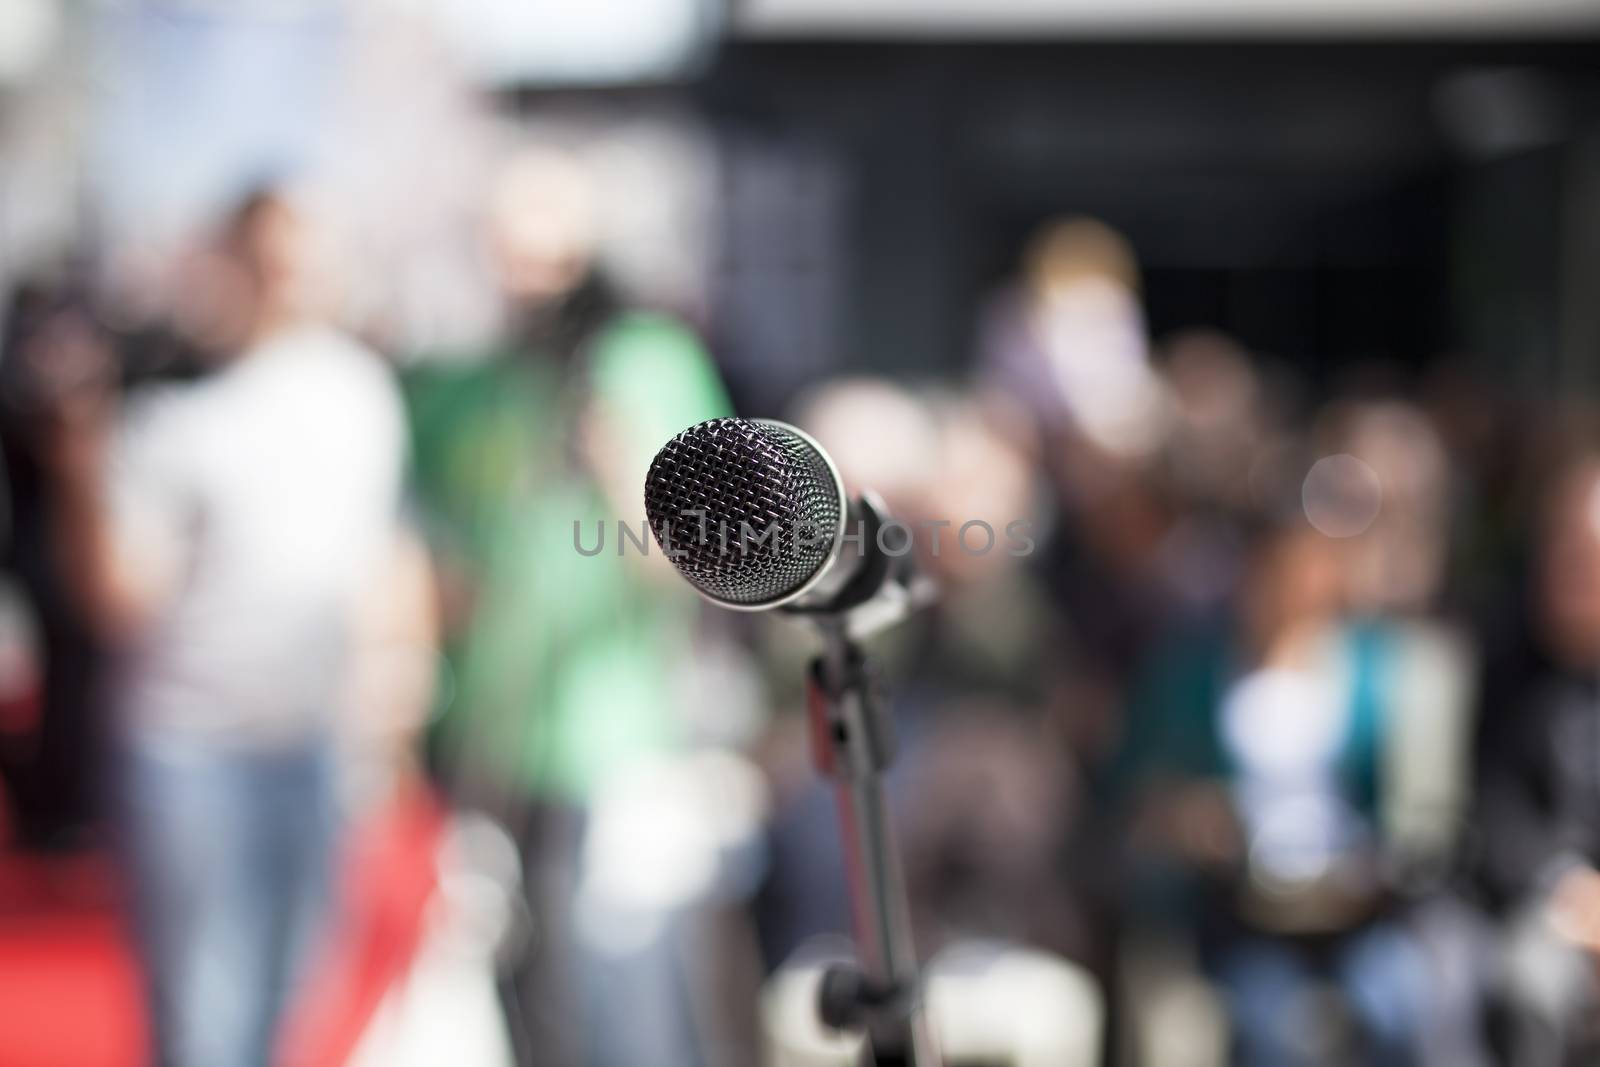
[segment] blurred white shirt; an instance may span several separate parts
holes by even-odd
[[[119,549],[138,565],[156,568],[167,594],[128,658],[117,695],[127,729],[198,732],[222,743],[261,746],[295,743],[322,730],[340,696],[355,606],[393,542],[403,466],[404,418],[397,390],[380,358],[345,336],[326,327],[302,327],[276,334],[201,382],[162,387],[130,404],[111,462],[111,489]]]

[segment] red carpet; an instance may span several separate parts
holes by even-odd
[[[12,852],[0,854],[0,1067],[144,1067],[144,1022],[136,967],[116,903],[112,869],[102,855],[44,858]],[[284,1067],[337,1067],[345,1061],[386,989],[407,967],[418,940],[422,912],[434,886],[434,852],[443,817],[431,799],[418,792],[371,819],[351,835],[345,862],[344,909],[335,926],[337,933],[316,968],[305,1001],[290,1025]]]

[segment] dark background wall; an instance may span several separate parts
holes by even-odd
[[[730,213],[722,266],[730,313],[719,326],[730,363],[769,367],[754,393],[771,405],[828,366],[935,375],[959,370],[971,357],[974,318],[984,298],[1011,270],[1027,233],[1059,212],[1098,215],[1130,236],[1143,260],[1150,327],[1157,336],[1191,325],[1219,326],[1257,350],[1288,358],[1314,381],[1376,359],[1415,369],[1446,353],[1517,383],[1547,386],[1575,361],[1572,347],[1588,327],[1580,309],[1584,258],[1571,223],[1600,200],[1592,168],[1578,166],[1600,120],[1600,50],[1580,44],[888,43],[736,42],[724,47],[697,94],[725,143],[726,204],[759,203],[762,209]],[[760,176],[804,159],[777,187]],[[792,371],[772,377],[771,359]]]

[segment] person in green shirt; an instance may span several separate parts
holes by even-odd
[[[693,1064],[682,1042],[658,1032],[617,1048],[619,1027],[604,1027],[588,990],[607,984],[611,1016],[629,1012],[582,943],[574,917],[587,809],[604,785],[683,741],[672,698],[675,674],[689,658],[699,603],[654,548],[647,557],[631,544],[619,557],[617,522],[641,532],[643,476],[657,447],[690,423],[730,413],[716,368],[693,333],[668,315],[628,308],[595,267],[593,186],[575,159],[545,150],[527,150],[506,165],[491,194],[489,235],[507,310],[508,330],[488,351],[419,360],[403,382],[412,433],[413,494],[440,573],[447,671],[430,746],[433,767],[457,803],[486,809],[507,827],[523,850],[535,949],[514,964],[503,991],[519,1059],[547,1064]],[[683,999],[668,984],[639,977],[664,971],[636,960],[625,982],[640,1011],[676,1018],[658,1006]],[[592,546],[605,529],[605,551],[584,555]]]

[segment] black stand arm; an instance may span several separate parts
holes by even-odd
[[[825,651],[812,665],[808,688],[808,711],[814,760],[819,773],[834,779],[852,904],[859,968],[836,967],[825,976],[819,1008],[823,1021],[836,1029],[862,1030],[868,1038],[868,1063],[883,1067],[938,1067],[939,1059],[922,1015],[918,968],[910,934],[905,888],[889,824],[881,777],[893,755],[892,724],[874,689],[860,649],[851,639],[841,618],[819,617]]]

